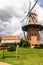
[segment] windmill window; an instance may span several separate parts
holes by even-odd
[[[35,35],[36,37],[36,34]]]
[[[32,36],[34,35],[32,34],[31,34]]]
[[[36,34],[31,34],[32,36],[36,36]]]

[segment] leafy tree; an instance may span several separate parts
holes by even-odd
[[[8,46],[7,50],[10,51],[16,51],[16,46],[12,44],[9,46]]]
[[[30,44],[28,40],[25,40],[21,39],[20,42],[20,47],[29,47],[30,45]]]

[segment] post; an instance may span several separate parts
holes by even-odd
[[[16,50],[16,58],[17,60],[18,52],[18,45],[17,43]]]
[[[26,39],[25,32],[26,31],[23,31],[24,35],[25,40]]]
[[[3,60],[4,58],[4,48],[3,50]]]

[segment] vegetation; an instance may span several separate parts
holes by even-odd
[[[4,62],[14,65],[43,65],[43,49],[37,49],[25,48],[18,48],[18,57],[16,59],[16,51],[12,52],[7,52],[9,51],[5,50],[5,55],[4,53],[5,58],[3,60],[2,55],[2,50],[0,50],[0,62]]]
[[[38,45],[39,44],[34,44],[34,48],[36,48],[40,49],[40,44]]]
[[[35,48],[43,49],[43,44],[38,44],[40,45],[35,44],[34,47],[35,45],[34,49]]]
[[[30,47],[30,45],[29,41],[21,39],[19,46],[22,47],[26,47],[24,48],[29,47]]]
[[[7,50],[10,51],[16,51],[16,46],[12,44],[8,46]]]
[[[2,48],[3,46],[7,47],[11,45],[15,45],[16,47],[16,43],[5,43],[1,44]]]
[[[43,48],[43,44],[40,44],[40,48]]]

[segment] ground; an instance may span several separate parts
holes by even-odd
[[[3,62],[0,62],[0,65],[11,65]]]
[[[5,50],[5,58],[3,60],[2,55],[2,51],[0,49],[0,62],[4,62],[12,65],[43,65],[43,49],[37,49],[25,48],[18,48],[18,57],[16,59],[16,51],[12,52],[7,52],[9,51]]]

